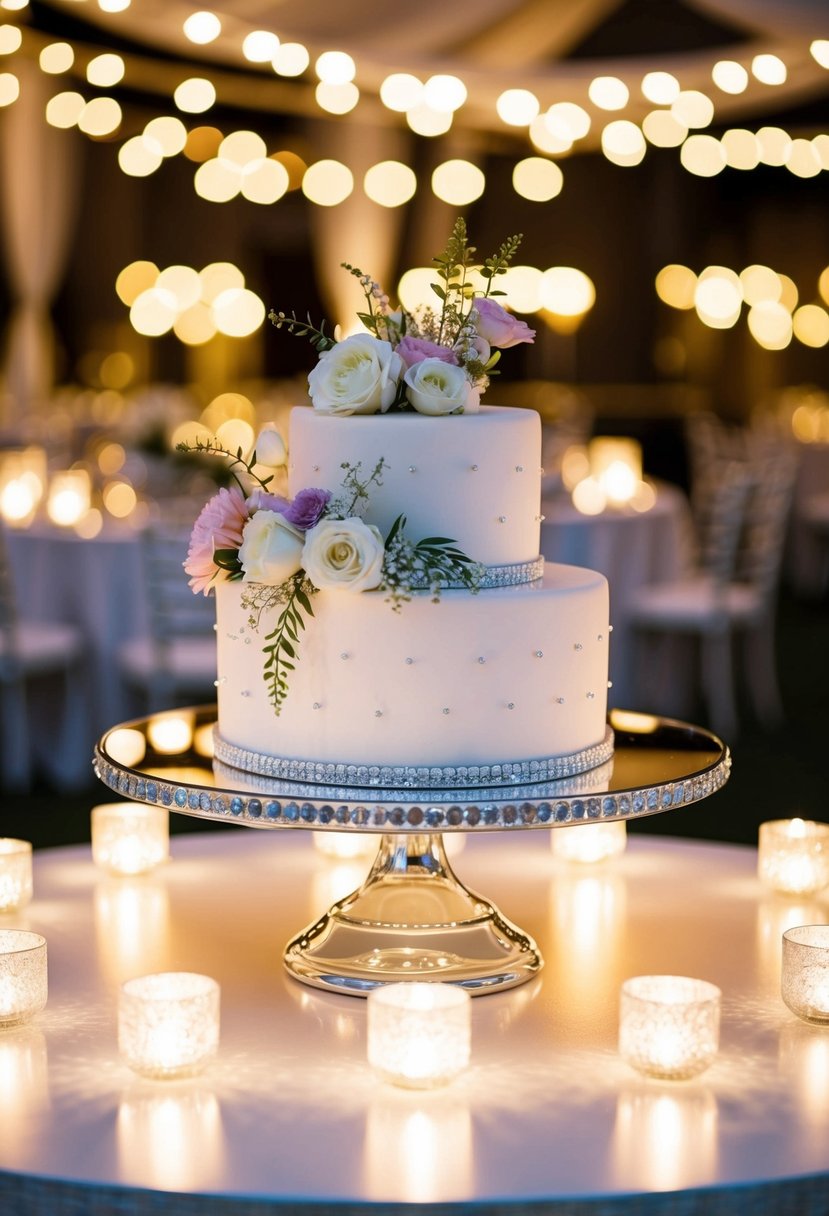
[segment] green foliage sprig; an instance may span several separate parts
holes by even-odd
[[[235,452],[223,445],[216,437],[208,440],[197,438],[193,444],[183,441],[176,445],[176,451],[188,454],[194,453],[220,456],[228,460],[231,474],[244,494],[248,494],[249,490],[235,470],[239,465],[244,469],[249,478],[261,488],[266,489],[273,479],[273,474],[263,478],[253,471],[257,461],[256,450],[252,452],[249,458],[245,459],[240,445]],[[232,550],[225,551],[219,550],[220,553],[225,552],[232,553]]]
[[[268,318],[277,329],[285,328],[288,332],[298,337],[307,337],[316,350],[321,353],[332,348],[336,345],[336,340],[325,333],[325,320],[322,321],[319,328],[315,327],[311,321],[310,314],[306,314],[306,321],[300,320],[292,310],[290,317],[283,311],[276,311],[271,309],[268,314]]]
[[[306,628],[304,616],[314,616],[310,595],[316,590],[305,575],[304,571],[300,570],[278,587],[256,587],[248,599],[243,598],[243,604],[253,610],[248,622],[256,629],[262,613],[267,607],[283,604],[274,629],[265,636],[263,677],[268,685],[269,701],[278,717],[289,690],[287,673],[294,670],[298,655],[301,634]]]
[[[485,567],[474,561],[457,547],[453,539],[442,537],[429,537],[413,543],[406,535],[406,516],[401,514],[394,522],[386,540],[381,589],[386,592],[393,611],[400,611],[402,604],[410,600],[412,590],[426,588],[432,592],[432,602],[439,602],[442,589],[452,586],[462,586],[474,593],[478,591],[485,573]]]

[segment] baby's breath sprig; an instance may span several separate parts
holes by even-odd
[[[382,473],[386,465],[385,459],[381,457],[368,477],[360,479],[361,462],[352,465],[348,462],[342,462],[341,467],[344,473],[340,491],[329,501],[325,515],[330,518],[346,519],[356,515],[362,517],[369,504],[370,495],[369,491],[372,486],[382,487]]]
[[[400,514],[393,524],[386,542],[381,590],[385,591],[393,611],[399,612],[403,604],[411,599],[412,590],[429,589],[432,595],[432,602],[439,603],[442,589],[461,586],[477,594],[485,573],[485,567],[475,562],[458,548],[452,539],[441,537],[429,537],[413,543],[406,535],[406,516]]]

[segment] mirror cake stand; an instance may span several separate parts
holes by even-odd
[[[603,821],[632,819],[700,801],[721,788],[729,778],[729,749],[709,731],[680,722],[618,709],[607,719],[616,736],[612,759],[576,777],[533,784],[513,783],[463,789],[344,787],[264,777],[219,764],[212,756],[216,706],[164,712],[110,729],[97,744],[94,757],[95,773],[110,789],[130,799],[213,820],[264,828],[290,828],[378,834],[378,853],[365,882],[287,944],[284,965],[297,980],[325,990],[363,996],[379,985],[413,979],[457,983],[474,995],[511,988],[532,978],[543,964],[534,940],[512,924],[491,902],[467,889],[450,869],[443,843],[446,833],[546,829]]]

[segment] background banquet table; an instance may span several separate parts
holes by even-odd
[[[541,552],[548,561],[587,567],[601,572],[608,578],[610,589],[610,619],[614,627],[610,651],[610,678],[612,682],[608,702],[611,707],[635,707],[636,685],[634,678],[635,660],[626,610],[631,594],[644,585],[670,581],[682,575],[690,565],[693,551],[693,534],[688,500],[681,490],[666,483],[659,483],[655,502],[649,511],[607,510],[597,515],[584,515],[575,508],[568,496],[542,500]],[[685,664],[683,679],[690,674]]]
[[[504,1212],[725,1214],[825,1213],[829,1199],[829,1032],[797,1021],[779,997],[780,935],[791,924],[829,921],[829,894],[803,902],[770,895],[759,886],[753,848],[632,837],[626,855],[600,868],[568,868],[551,854],[548,831],[496,833],[469,839],[453,864],[461,879],[490,897],[537,940],[547,964],[531,984],[472,1000],[472,1066],[449,1087],[432,1091],[401,1091],[373,1076],[365,1061],[365,1001],[304,988],[284,974],[279,957],[288,938],[363,878],[369,863],[335,863],[316,852],[308,831],[228,831],[175,838],[172,863],[144,880],[110,878],[92,868],[88,845],[37,853],[34,902],[3,924],[42,932],[49,943],[50,993],[47,1008],[25,1027],[0,1032],[0,1209],[21,1216],[52,1216],[74,1201],[78,1210],[237,1216],[284,1210],[386,1212],[411,1203]],[[212,974],[223,987],[220,1053],[203,1074],[185,1082],[140,1080],[118,1059],[115,998],[121,980],[171,968]],[[628,975],[673,972],[711,980],[723,989],[722,1049],[706,1074],[682,1083],[645,1081],[620,1060],[616,1048],[619,985]]]

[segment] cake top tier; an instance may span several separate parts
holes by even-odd
[[[336,492],[343,483],[344,465],[359,466],[366,477],[382,459],[382,485],[372,485],[365,518],[386,536],[398,515],[406,515],[410,535],[416,538],[435,536],[449,537],[475,561],[495,565],[532,561],[538,556],[540,535],[541,437],[540,419],[535,411],[510,407],[481,407],[480,412],[432,417],[416,413],[330,416],[299,406],[291,412],[289,446],[289,491],[292,497],[301,489],[318,486]]]

